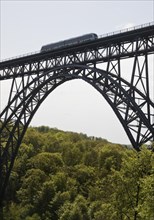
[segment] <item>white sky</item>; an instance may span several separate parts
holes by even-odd
[[[41,46],[53,42],[93,32],[99,35],[136,25],[147,23],[154,20],[154,0],[136,1],[131,0],[117,1],[62,1],[26,1],[0,0],[1,9],[0,14],[1,35],[0,33],[0,59],[6,58],[19,55],[26,53],[40,50]],[[89,135],[105,138],[112,142],[128,144],[129,141],[120,123],[111,108],[97,91],[91,86],[80,80],[74,80],[60,86],[53,92],[49,96],[44,102],[34,117],[31,124],[32,126],[46,125],[52,127],[56,127],[60,129],[85,133]],[[1,110],[6,100],[6,91],[1,82]]]

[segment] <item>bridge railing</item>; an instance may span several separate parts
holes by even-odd
[[[25,54],[19,55],[12,57],[0,60],[0,63],[3,62],[15,59],[24,57],[36,54],[40,53],[40,51],[36,51],[34,52],[30,52]]]
[[[140,25],[134,26],[127,28],[122,29],[117,31],[106,33],[108,34],[99,35],[99,38],[102,38],[114,35],[126,32],[135,30],[150,26],[154,25],[154,21],[152,22],[147,23]]]
[[[112,32],[106,33],[108,34],[99,35],[98,38],[102,38],[118,34],[126,32],[131,31],[142,28],[154,25],[154,21],[152,22],[151,22],[144,24],[131,27],[127,28]],[[3,62],[15,59],[24,57],[40,53],[40,51],[34,51],[36,52],[32,52],[24,54],[17,56],[4,59],[0,60],[0,63]]]

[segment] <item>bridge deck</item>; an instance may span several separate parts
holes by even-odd
[[[65,54],[80,52],[86,48],[91,49],[93,49],[113,44],[118,44],[126,43],[132,41],[133,41],[140,36],[140,38],[152,35],[153,37],[154,33],[154,23],[149,23],[149,25],[148,26],[144,26],[140,28],[136,28],[134,27],[132,31],[132,29],[124,32],[122,31],[115,34],[111,35],[110,33],[105,35],[106,36],[101,36],[97,39],[93,41],[87,43],[79,44],[81,45],[70,46],[66,48],[60,49],[55,50],[57,51],[50,51],[45,53],[35,52],[34,53],[22,56],[0,61],[0,70],[1,70],[6,67],[10,67],[23,64],[23,63],[28,62],[33,62],[44,59],[48,58],[51,56],[52,58],[58,56]]]

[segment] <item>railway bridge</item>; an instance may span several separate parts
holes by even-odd
[[[0,204],[2,205],[6,188],[13,165],[21,143],[27,128],[39,107],[49,94],[56,88],[67,81],[75,79],[81,79],[93,86],[106,100],[113,110],[121,123],[133,147],[139,152],[140,146],[148,141],[154,140],[154,97],[153,92],[154,82],[154,22],[144,25],[101,36],[96,39],[90,41],[72,45],[62,48],[31,54],[6,60],[0,62],[0,80],[1,84],[6,81],[10,81],[10,87],[8,99],[5,108],[1,110],[0,115]],[[128,65],[125,61],[129,61]]]

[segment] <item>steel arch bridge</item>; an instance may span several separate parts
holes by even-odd
[[[148,58],[154,54],[154,23],[150,24],[108,36],[104,36],[90,42],[85,43],[43,53],[37,53],[0,62],[0,79],[1,83],[5,81],[10,81],[10,87],[9,94],[6,106],[0,113],[0,203],[2,203],[9,178],[19,148],[27,128],[39,107],[49,94],[56,88],[67,81],[75,79],[82,79],[94,87],[104,97],[115,113],[122,125],[131,143],[136,150],[139,150],[141,145],[154,138],[154,102],[151,96],[151,88],[154,83],[150,81],[154,75],[154,71],[151,67],[152,63]],[[126,68],[123,68],[123,60],[130,60],[129,66],[127,66],[127,73],[125,72]]]

